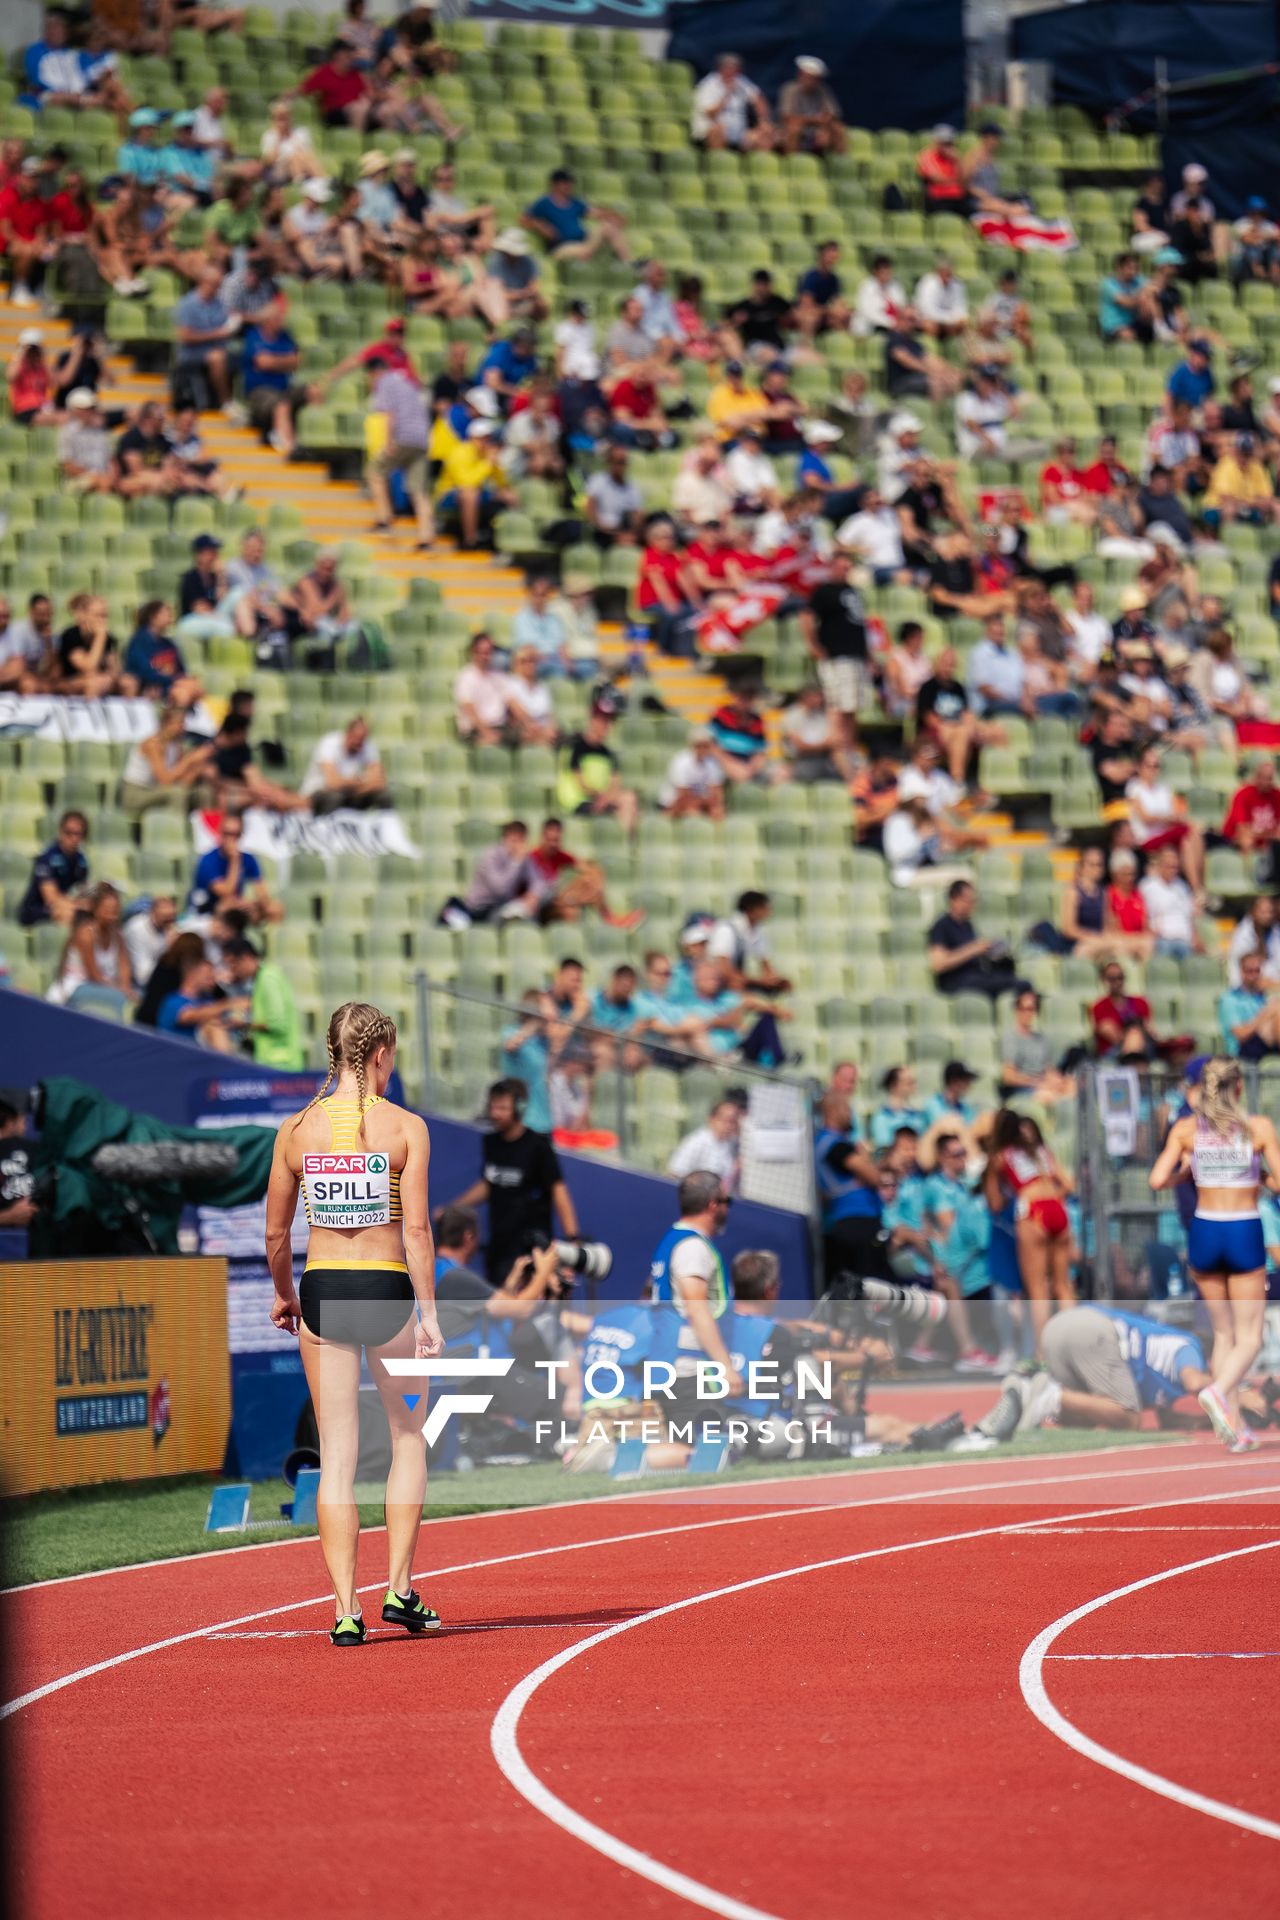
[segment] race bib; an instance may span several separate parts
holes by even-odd
[[[314,1227],[350,1229],[391,1224],[391,1173],[389,1157],[383,1152],[303,1154],[303,1179],[309,1222]]]

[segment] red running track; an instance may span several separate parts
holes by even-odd
[[[75,1915],[343,1916],[414,1908],[460,1920],[616,1920],[709,1912],[820,1920],[862,1910],[903,1920],[978,1920],[1036,1910],[1060,1920],[1212,1911],[1256,1920],[1276,1887],[1277,1839],[1167,1797],[1086,1757],[1033,1717],[1019,1683],[1019,1661],[1039,1633],[1072,1609],[1150,1575],[1219,1555],[1214,1564],[1123,1596],[1059,1633],[1040,1668],[1054,1708],[1106,1751],[1280,1832],[1280,1658],[1159,1661],[1064,1659],[1065,1653],[1280,1653],[1280,1448],[1238,1461],[1202,1441],[1177,1446],[826,1476],[813,1481],[634,1498],[433,1523],[423,1532],[421,1581],[449,1630],[429,1643],[383,1634],[346,1656],[328,1646],[324,1571],[314,1542],[245,1550],[0,1594],[0,1622],[18,1691],[7,1729],[15,1754],[14,1862],[20,1909],[33,1920]],[[362,1545],[361,1576],[376,1597],[382,1540],[375,1532]]]

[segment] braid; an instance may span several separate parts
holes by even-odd
[[[363,1142],[366,1138],[365,1127],[366,1080],[365,1073],[365,1061],[363,1056],[358,1056],[355,1065],[359,1116],[357,1131],[359,1137]]]
[[[333,1032],[334,1021],[331,1021],[326,1037],[328,1068],[326,1079],[317,1093],[294,1121],[295,1130],[310,1111],[324,1099],[329,1089],[336,1081],[339,1072]]]

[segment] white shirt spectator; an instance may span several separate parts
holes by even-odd
[[[205,103],[195,110],[193,129],[193,136],[196,144],[202,147],[223,147],[227,144],[225,126],[222,118],[214,113]]]
[[[1139,889],[1146,906],[1148,927],[1158,940],[1192,945],[1194,938],[1194,897],[1188,883],[1179,877],[1167,882],[1152,871],[1141,881]]]
[[[455,715],[460,727],[464,726],[463,707],[470,707],[479,723],[487,727],[502,727],[507,715],[507,677],[492,671],[486,672],[473,665],[467,665],[454,681]]]
[[[956,275],[945,281],[935,270],[924,274],[917,284],[912,303],[922,320],[938,325],[955,325],[967,320],[969,311],[967,291],[963,282]]]
[[[680,1179],[693,1172],[704,1171],[716,1174],[727,1191],[736,1188],[739,1163],[736,1142],[720,1139],[705,1125],[692,1131],[677,1146],[668,1162],[667,1171],[673,1178]]]
[[[858,289],[850,322],[850,331],[860,337],[867,337],[878,331],[888,332],[893,329],[899,317],[908,304],[904,290],[896,278],[883,283],[870,274],[862,282]]]
[[[1025,666],[1022,656],[1008,645],[1000,646],[985,637],[976,643],[970,655],[967,670],[967,684],[972,703],[980,714],[986,711],[987,701],[979,690],[986,686],[1001,704],[1020,706],[1025,688]]]
[[[708,942],[707,957],[725,960],[732,966],[749,973],[761,963],[770,959],[770,950],[767,932],[763,924],[752,926],[744,914],[736,911],[715,922]]]
[[[675,511],[694,526],[709,520],[723,520],[732,511],[733,499],[723,479],[724,470],[722,466],[708,475],[692,467],[684,467],[677,475],[673,485],[672,500]]]
[[[37,633],[28,617],[23,617],[12,622],[0,635],[0,666],[20,658],[33,669],[39,666],[45,651],[45,643]]]
[[[284,136],[274,126],[268,126],[261,135],[260,156],[268,168],[278,167],[283,171],[290,171],[298,159],[308,163],[308,174],[313,175],[319,174],[319,163],[315,156],[309,131],[305,126],[293,127]]]
[[[926,837],[912,814],[904,809],[898,809],[889,815],[882,825],[882,847],[892,884],[898,887],[909,886],[924,860]]]
[[[601,470],[591,476],[586,486],[586,497],[595,508],[596,524],[603,532],[615,532],[626,525],[633,515],[643,512],[645,498],[639,487],[630,479],[620,480],[608,472]]]
[[[739,444],[728,456],[725,463],[726,478],[735,501],[745,501],[748,505],[761,501],[768,493],[775,493],[778,488],[778,476],[774,464],[765,454],[750,451],[747,445]]]
[[[1173,791],[1166,783],[1159,781],[1151,785],[1134,777],[1126,784],[1125,795],[1130,804],[1129,820],[1138,847],[1144,847],[1177,820]],[[1138,812],[1139,807],[1147,817],[1145,822]]]
[[[673,806],[679,792],[692,792],[701,800],[723,785],[725,776],[721,763],[708,751],[700,752],[692,745],[676,751],[668,765],[665,778],[659,794],[659,805],[664,808]]]
[[[555,717],[553,700],[549,685],[544,679],[531,683],[514,674],[507,677],[504,683],[508,708],[517,708],[531,724],[540,726],[553,722]]]
[[[1152,731],[1161,732],[1166,730],[1172,713],[1173,703],[1172,692],[1167,683],[1155,674],[1145,679],[1135,673],[1130,672],[1120,675],[1119,687],[1131,696],[1148,701],[1151,708],[1148,724]]]
[[[674,299],[666,286],[655,288],[642,281],[632,291],[632,296],[642,306],[641,328],[655,344],[667,339],[678,341],[683,338],[683,332],[676,317]]]
[[[729,146],[739,146],[749,129],[751,111],[759,112],[765,104],[759,88],[740,72],[727,82],[719,72],[712,71],[697,85],[692,95],[691,138],[704,141],[712,127],[712,114],[719,114],[715,123],[721,129]]]
[[[904,446],[898,436],[889,431],[880,439],[877,449],[877,476],[879,489],[887,502],[896,503],[909,484],[908,469],[922,454],[918,443],[915,447]]]
[[[341,785],[351,785],[372,769],[381,765],[381,754],[369,735],[354,752],[347,747],[345,729],[335,729],[322,736],[313,749],[299,792],[308,797],[325,791],[327,785],[323,769],[327,766],[333,769]]]
[[[591,383],[599,379],[601,371],[601,362],[595,325],[588,319],[566,318],[557,325],[554,334],[555,345],[560,351],[560,366],[562,378]]]
[[[984,396],[970,389],[962,393],[956,401],[956,438],[958,451],[963,458],[970,459],[980,457],[989,451],[988,442],[998,451],[1003,450],[1007,440],[1006,426],[1011,404],[1008,395],[999,389]]]
[[[905,561],[900,525],[896,513],[886,505],[872,511],[864,510],[850,517],[837,529],[836,546],[856,554],[876,571],[903,568]]]
[[[1229,987],[1238,988],[1241,983],[1240,963],[1245,956],[1257,951],[1259,946],[1257,930],[1251,917],[1246,914],[1237,925],[1232,936],[1227,955],[1227,974]],[[1263,949],[1263,972],[1265,981],[1280,981],[1280,924],[1269,929]]]
[[[174,938],[177,930],[174,926],[157,930],[148,911],[135,913],[124,921],[121,932],[129,958],[132,979],[137,986],[145,986],[162,954]]]
[[[939,766],[927,774],[912,763],[902,769],[898,784],[898,800],[904,803],[913,799],[921,799],[934,817],[954,809],[964,797],[965,790]]]
[[[1110,622],[1100,613],[1085,614],[1071,607],[1065,612],[1065,619],[1074,637],[1071,653],[1076,661],[1084,665],[1095,666],[1112,644],[1112,631]]]

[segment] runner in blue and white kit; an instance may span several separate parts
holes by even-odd
[[[1198,1194],[1188,1236],[1188,1263],[1214,1326],[1212,1380],[1199,1393],[1199,1400],[1219,1436],[1234,1451],[1249,1451],[1258,1443],[1239,1416],[1237,1391],[1261,1349],[1266,1298],[1266,1249],[1257,1205],[1264,1165],[1270,1187],[1280,1190],[1280,1146],[1271,1120],[1244,1112],[1242,1070],[1239,1061],[1216,1056],[1204,1066],[1197,1111],[1175,1123],[1149,1178],[1154,1191],[1170,1187],[1190,1173]]]

